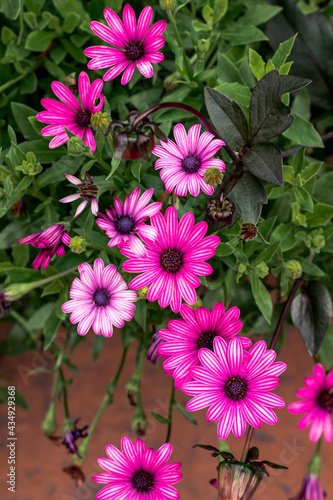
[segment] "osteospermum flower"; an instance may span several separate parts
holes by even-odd
[[[185,196],[188,190],[194,197],[199,194],[200,189],[210,196],[214,191],[214,187],[207,184],[204,179],[204,173],[209,168],[214,167],[224,172],[225,168],[225,164],[222,160],[212,158],[217,151],[225,144],[221,139],[214,139],[215,136],[211,133],[206,131],[200,136],[200,131],[201,125],[195,125],[190,128],[188,134],[182,124],[177,124],[174,129],[174,134],[177,145],[170,139],[166,142],[160,141],[161,145],[154,148],[152,152],[159,157],[155,164],[155,170],[162,169],[160,173],[161,178],[165,185],[166,191],[171,192],[175,186],[175,194],[179,196]]]
[[[155,227],[144,224],[147,219],[160,211],[163,203],[155,202],[147,206],[152,197],[154,189],[148,189],[140,198],[140,188],[136,188],[131,194],[126,196],[123,204],[116,196],[114,199],[114,206],[110,210],[106,209],[106,215],[99,213],[99,218],[95,221],[99,227],[106,232],[106,235],[111,238],[107,246],[113,247],[117,246],[127,248],[139,256],[145,256],[145,247],[137,236],[141,237],[145,237],[150,240],[155,240],[157,236],[158,232]]]
[[[180,481],[182,475],[179,469],[182,463],[176,462],[167,464],[172,452],[172,445],[168,443],[161,446],[156,452],[151,448],[147,448],[145,444],[141,439],[137,439],[134,444],[131,441],[127,436],[121,439],[121,452],[114,446],[109,443],[106,447],[106,453],[109,459],[101,458],[98,459],[98,464],[107,472],[91,477],[95,482],[107,484],[96,496],[96,500],[121,500],[125,499],[132,500],[177,500],[179,497],[179,493],[172,485]]]
[[[65,127],[81,139],[84,137],[84,146],[90,146],[93,154],[96,148],[95,140],[91,128],[91,115],[98,112],[102,109],[104,101],[104,95],[101,94],[103,83],[101,79],[95,80],[91,85],[88,76],[85,72],[81,72],[78,79],[78,88],[81,104],[69,89],[63,84],[56,81],[52,82],[51,87],[54,93],[62,102],[47,98],[42,99],[41,104],[47,109],[35,115],[40,122],[51,124],[42,129],[41,133],[45,136],[55,136],[50,142],[49,147],[54,148],[63,144],[69,140]],[[95,105],[96,99],[100,99],[99,103]]]
[[[113,325],[119,328],[124,327],[124,321],[131,321],[136,306],[132,303],[137,299],[136,293],[128,289],[125,282],[117,271],[115,265],[109,265],[104,268],[104,264],[102,258],[95,259],[93,271],[88,263],[81,264],[78,268],[80,275],[80,279],[75,278],[71,286],[70,295],[71,300],[65,302],[62,306],[63,312],[67,313],[71,312],[70,320],[73,324],[78,323],[78,333],[85,336],[91,327],[95,334],[107,337],[112,336],[113,330]]]
[[[85,172],[85,175],[89,183],[82,183],[80,179],[72,175],[65,173],[66,179],[71,183],[77,186],[80,190],[80,192],[67,196],[58,201],[65,203],[74,201],[80,198],[83,198],[83,200],[78,207],[75,213],[74,217],[78,216],[85,208],[89,201],[91,201],[91,209],[92,213],[96,216],[98,212],[98,203],[96,199],[97,192],[98,190],[91,177],[88,172]]]
[[[23,244],[29,244],[41,250],[33,262],[32,266],[35,270],[42,264],[43,271],[48,265],[54,253],[57,257],[66,255],[65,254],[63,243],[69,246],[71,238],[65,231],[65,226],[62,224],[57,224],[51,226],[42,232],[40,233],[35,233],[29,236],[24,237],[17,240],[16,243]]]
[[[304,477],[302,486],[300,492],[290,500],[324,500],[325,494],[321,486],[318,475],[311,474]]]
[[[203,221],[195,225],[193,212],[185,214],[178,223],[177,210],[173,207],[168,207],[164,218],[160,212],[151,218],[151,225],[158,230],[156,241],[149,240],[144,236],[140,236],[146,244],[146,257],[139,257],[132,251],[124,247],[120,248],[121,252],[131,259],[123,263],[123,269],[128,272],[135,273],[143,273],[131,281],[129,285],[131,289],[138,290],[150,284],[147,294],[147,298],[150,302],[157,300],[162,308],[166,307],[170,304],[173,311],[177,313],[180,309],[182,298],[189,304],[195,304],[197,300],[195,289],[201,284],[197,275],[204,276],[212,273],[212,267],[204,261],[212,257],[215,253],[215,249],[220,241],[219,237],[213,236],[203,237],[207,230],[207,223]]]
[[[191,368],[200,365],[198,354],[201,348],[206,348],[213,351],[213,342],[215,337],[219,336],[228,342],[238,334],[242,328],[243,324],[239,319],[240,312],[237,307],[233,307],[226,312],[224,304],[220,302],[213,307],[212,313],[204,307],[200,307],[194,311],[190,306],[183,304],[180,309],[180,313],[184,319],[169,320],[168,325],[168,329],[159,330],[158,335],[166,341],[158,346],[158,354],[163,358],[167,358],[163,365],[167,373],[172,373],[175,380],[175,386],[180,389],[183,383],[192,380],[191,372]],[[239,337],[244,348],[248,348],[253,344],[247,337]]]
[[[157,50],[163,47],[165,41],[162,35],[166,28],[166,21],[161,20],[157,22],[149,29],[152,17],[152,8],[149,6],[145,7],[141,13],[137,22],[133,8],[128,3],[123,10],[123,23],[113,10],[109,8],[104,9],[104,15],[109,27],[97,21],[93,21],[89,24],[92,30],[98,37],[115,47],[99,46],[93,46],[85,49],[84,54],[92,59],[88,64],[88,68],[93,70],[111,67],[103,76],[104,81],[112,80],[122,72],[124,72],[120,83],[124,85],[128,83],[132,76],[136,65],[142,75],[148,78],[153,77],[153,67],[151,63],[156,63],[161,62],[164,58],[163,54]]]
[[[324,369],[321,364],[315,364],[313,371],[313,376],[306,377],[304,381],[305,387],[297,390],[296,395],[304,400],[291,403],[288,407],[289,412],[294,414],[305,413],[298,425],[298,429],[303,429],[311,424],[309,434],[310,440],[314,442],[318,441],[323,433],[326,442],[331,443],[333,435],[332,417],[333,413],[333,370],[329,372],[326,377]]]
[[[206,348],[201,349],[198,354],[201,365],[192,369],[193,381],[187,382],[182,385],[182,391],[195,397],[185,407],[190,411],[195,411],[210,406],[205,418],[210,421],[218,421],[218,436],[220,440],[226,439],[231,430],[236,437],[242,437],[245,432],[247,422],[255,428],[261,427],[262,421],[272,425],[277,422],[277,417],[271,408],[281,408],[285,406],[284,401],[278,396],[269,392],[278,386],[279,382],[278,376],[286,369],[286,364],[282,362],[274,362],[276,355],[275,351],[266,349],[265,341],[259,341],[250,348],[248,352],[250,356],[244,356],[244,349],[239,338],[232,339],[229,344],[218,335],[213,342],[214,352]]]

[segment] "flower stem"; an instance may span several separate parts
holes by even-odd
[[[185,78],[187,81],[187,83],[190,83],[190,79],[193,73],[186,55],[179,32],[177,26],[175,18],[171,10],[167,9],[167,14],[172,25],[178,45],[182,49],[184,62],[185,66]]]
[[[172,413],[173,407],[175,400],[175,390],[174,381],[172,378],[172,386],[170,398],[169,402],[168,419],[168,426],[166,440],[165,442],[168,443],[170,439],[172,427]]]
[[[67,387],[66,387],[64,374],[62,368],[60,367],[59,371],[63,386],[63,400],[64,408],[65,418],[68,419],[70,418],[69,413],[68,404],[67,391]]]
[[[308,466],[308,473],[313,475],[320,476],[319,475],[321,471],[321,454],[322,436],[318,441],[315,452]]]

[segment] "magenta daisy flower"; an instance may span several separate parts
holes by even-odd
[[[165,30],[167,25],[166,21],[161,20],[157,22],[149,29],[152,17],[152,8],[149,6],[145,7],[141,13],[137,22],[133,8],[127,3],[123,10],[123,23],[113,10],[109,8],[104,9],[104,15],[109,27],[97,21],[92,21],[89,25],[95,34],[114,47],[100,46],[93,46],[85,49],[84,54],[92,59],[88,64],[88,68],[94,70],[103,68],[112,67],[103,76],[104,81],[112,80],[122,72],[124,71],[121,81],[122,86],[127,84],[131,78],[136,66],[142,75],[150,79],[153,75],[153,67],[151,63],[156,63],[161,62],[164,58],[163,54],[157,50],[163,47],[165,40],[162,35]]]
[[[192,380],[191,372],[191,368],[200,365],[198,354],[201,348],[206,348],[213,351],[213,340],[218,335],[228,342],[238,334],[242,328],[243,324],[239,319],[240,312],[237,307],[233,307],[226,312],[224,304],[220,302],[213,307],[212,313],[204,307],[200,307],[194,311],[191,307],[185,304],[181,306],[180,311],[183,319],[172,320],[168,322],[168,329],[159,330],[158,335],[166,341],[158,346],[158,353],[160,357],[168,359],[162,364],[168,374],[172,373],[175,380],[175,386],[180,389],[182,384]],[[244,348],[249,348],[252,344],[251,340],[245,337],[239,337]]]
[[[78,216],[85,208],[89,201],[91,201],[91,209],[92,213],[96,216],[98,212],[98,203],[96,199],[97,192],[97,188],[88,172],[85,172],[85,175],[89,183],[82,183],[80,179],[72,175],[65,173],[67,180],[71,183],[77,186],[80,190],[80,192],[67,196],[58,201],[64,203],[68,203],[76,200],[83,197],[83,200],[77,208],[74,217]]]
[[[297,390],[296,395],[304,400],[291,403],[288,407],[289,412],[295,414],[305,413],[298,425],[298,429],[303,429],[311,424],[309,434],[310,440],[314,442],[318,441],[323,433],[326,442],[331,444],[333,435],[332,417],[333,413],[333,370],[329,372],[326,377],[324,369],[321,364],[315,364],[313,371],[313,376],[306,377],[304,381],[305,387]]]
[[[91,327],[95,334],[110,337],[113,333],[113,325],[119,328],[124,327],[124,321],[130,321],[134,314],[135,306],[133,303],[137,298],[136,293],[127,289],[127,285],[114,265],[109,265],[104,268],[104,264],[102,258],[95,259],[93,271],[88,263],[81,264],[78,268],[80,275],[80,279],[75,278],[71,286],[70,295],[71,300],[65,302],[62,306],[63,312],[67,313],[71,312],[70,321],[74,324],[79,323],[77,332],[81,335],[86,335]]]
[[[23,244],[29,244],[41,250],[31,265],[35,270],[42,264],[43,271],[48,265],[51,259],[54,254],[58,257],[66,255],[65,254],[63,243],[68,246],[70,242],[71,238],[65,231],[65,226],[61,224],[57,224],[51,226],[42,232],[40,233],[35,233],[29,236],[24,237],[17,240],[16,243]]]
[[[106,472],[92,477],[93,481],[109,485],[98,492],[96,500],[179,500],[179,493],[172,485],[180,481],[182,475],[180,471],[181,463],[177,462],[167,463],[172,453],[172,445],[168,443],[161,446],[156,452],[151,448],[147,448],[145,444],[141,439],[137,439],[134,445],[128,437],[123,437],[121,441],[121,453],[115,446],[108,444],[106,448],[107,459],[103,458],[97,459],[98,463]]]
[[[209,406],[206,417],[208,421],[218,421],[218,436],[220,440],[226,439],[231,430],[236,437],[241,438],[245,432],[247,422],[255,428],[261,427],[262,421],[272,425],[277,423],[277,417],[271,408],[281,408],[285,406],[284,401],[278,396],[269,392],[278,386],[279,382],[278,376],[286,369],[286,364],[282,362],[274,362],[276,355],[275,351],[266,349],[265,341],[259,341],[250,348],[248,352],[251,356],[244,356],[244,350],[241,340],[237,337],[232,339],[229,344],[221,337],[217,335],[213,342],[214,352],[206,348],[202,348],[198,355],[201,365],[192,369],[193,381],[187,382],[182,385],[182,391],[195,397],[185,407],[190,411],[196,411]]]
[[[160,211],[163,203],[155,202],[147,206],[153,195],[154,189],[148,189],[140,198],[140,188],[136,188],[131,194],[126,196],[123,204],[116,196],[114,199],[114,206],[107,210],[106,208],[106,215],[99,213],[99,217],[95,222],[101,229],[105,231],[107,236],[111,238],[107,246],[113,247],[117,246],[125,248],[141,257],[145,256],[145,247],[137,236],[146,238],[150,240],[155,240],[157,236],[158,232],[155,227],[144,224],[147,219]]]
[[[290,500],[324,500],[325,494],[320,484],[319,477],[313,474],[305,475],[303,482],[300,492]]]
[[[165,308],[170,304],[173,311],[177,313],[180,309],[182,298],[189,304],[195,304],[197,298],[195,290],[201,283],[196,275],[205,276],[211,274],[213,270],[211,266],[204,261],[212,257],[220,241],[220,237],[214,236],[203,237],[207,230],[207,223],[203,221],[195,225],[193,212],[185,214],[178,223],[177,210],[173,207],[168,207],[164,218],[160,212],[151,218],[151,225],[157,229],[157,238],[153,243],[144,236],[140,236],[146,244],[146,257],[139,257],[132,251],[124,247],[120,248],[121,252],[131,259],[123,263],[123,270],[132,273],[143,273],[130,281],[129,288],[136,290],[151,285],[147,293],[147,299],[152,302],[158,299],[160,307]]]
[[[213,186],[209,186],[204,180],[204,174],[207,169],[213,167],[217,168],[223,172],[225,171],[225,164],[222,160],[211,158],[225,143],[219,139],[214,139],[215,136],[211,133],[206,131],[200,136],[200,131],[201,125],[195,125],[190,128],[188,134],[182,124],[177,124],[174,129],[174,134],[177,145],[170,139],[166,142],[160,141],[162,146],[155,146],[152,153],[159,157],[155,164],[155,170],[162,169],[160,175],[167,191],[171,193],[175,186],[175,194],[179,196],[185,196],[188,190],[194,197],[199,194],[200,188],[207,194],[212,195],[214,191]]]
[[[45,136],[55,136],[50,142],[49,147],[54,148],[63,144],[69,140],[65,127],[81,139],[84,137],[84,146],[90,146],[93,154],[96,148],[95,140],[91,128],[90,118],[92,114],[99,112],[103,108],[104,97],[101,93],[103,85],[103,81],[99,79],[90,84],[89,77],[85,72],[81,72],[78,79],[78,87],[81,104],[69,89],[63,84],[56,81],[52,82],[51,87],[54,93],[62,102],[47,98],[42,99],[41,104],[47,109],[35,115],[40,122],[51,124],[42,129],[41,133]],[[99,103],[95,105],[96,99],[100,99]]]

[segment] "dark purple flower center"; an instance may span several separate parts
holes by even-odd
[[[206,332],[202,333],[197,342],[198,349],[205,348],[209,349],[212,351],[214,351],[213,346],[213,342],[216,335],[215,333],[208,331],[210,332]]]
[[[82,111],[77,113],[76,120],[77,124],[81,127],[87,127],[89,124],[90,126],[91,113],[87,111]]]
[[[93,294],[93,300],[94,304],[98,307],[104,307],[109,304],[110,298],[110,294],[107,290],[103,289],[97,289]]]
[[[132,479],[132,483],[134,488],[139,492],[148,492],[153,488],[154,482],[153,476],[149,472],[142,470],[133,474]]]
[[[86,200],[90,201],[91,200],[95,197],[96,197],[98,190],[97,186],[94,184],[88,183],[83,184],[79,185],[80,191],[80,196]]]
[[[143,57],[144,53],[144,49],[142,44],[137,42],[130,42],[126,47],[126,53],[127,59],[131,61],[135,61]]]
[[[328,391],[322,391],[319,396],[318,398],[318,402],[321,407],[322,408],[330,412],[333,410],[333,393],[329,393]]]
[[[242,378],[238,377],[231,377],[226,383],[224,387],[224,390],[229,399],[236,401],[240,400],[244,398],[247,390],[247,384]]]
[[[201,165],[201,161],[199,157],[195,156],[188,156],[182,160],[182,167],[185,172],[189,174],[194,173],[198,171]]]
[[[131,233],[133,229],[135,224],[131,216],[125,215],[120,217],[115,221],[115,227],[119,234],[126,235]]]
[[[163,268],[163,269],[169,273],[176,273],[180,268],[182,264],[182,256],[180,252],[176,250],[170,250],[172,249],[165,251],[161,256],[160,261]]]

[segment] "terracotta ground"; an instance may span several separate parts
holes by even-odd
[[[41,364],[51,367],[51,362],[30,353],[12,358],[3,359],[1,372],[7,379],[9,385],[16,385],[17,389],[24,393],[30,405],[30,412],[18,409],[16,421],[17,429],[17,489],[15,494],[7,492],[6,475],[8,471],[6,442],[2,439],[1,484],[1,499],[30,500],[93,500],[100,486],[93,484],[89,477],[100,470],[95,458],[105,455],[104,444],[111,443],[118,445],[121,437],[125,435],[134,436],[130,428],[132,409],[127,407],[123,387],[131,374],[135,353],[132,348],[115,394],[114,404],[105,411],[96,430],[83,470],[86,477],[86,483],[79,487],[61,469],[70,463],[65,449],[46,438],[40,431],[40,424],[47,409],[51,387],[51,377],[47,374],[32,375],[25,380],[21,375]],[[288,466],[290,471],[270,470],[271,475],[262,485],[255,499],[282,500],[294,495],[299,487],[308,462],[314,450],[314,444],[308,440],[308,432],[297,430],[298,417],[289,415],[286,410],[278,410],[279,422],[274,428],[264,424],[261,430],[255,431],[253,443],[260,448],[261,457]],[[197,412],[195,416],[199,423],[199,427],[192,426],[175,409],[173,430],[171,440],[174,446],[173,459],[183,463],[183,480],[178,484],[181,500],[217,500],[217,493],[208,481],[216,476],[214,459],[205,450],[190,449],[195,443],[216,444],[215,426],[205,420],[205,411]],[[93,337],[92,333],[87,336],[87,342],[78,346],[72,362],[80,368],[82,375],[73,375],[74,383],[69,389],[70,412],[73,418],[82,417],[82,424],[90,422],[104,394],[105,387],[115,371],[121,352],[120,336],[116,333],[109,341],[95,364],[91,360],[90,350]],[[288,363],[288,371],[282,375],[278,393],[285,398],[287,404],[293,401],[295,390],[302,385],[303,378],[312,371],[312,363],[297,332],[288,327],[286,344],[279,357]],[[146,362],[144,369],[143,391],[145,407],[148,415],[151,410],[166,416],[171,380],[165,375],[161,364],[155,367]],[[150,418],[145,440],[148,446],[159,447],[165,438],[166,426]],[[322,483],[330,500],[333,493],[331,470],[333,465],[332,448],[325,444]],[[231,437],[230,446],[239,458],[243,441]],[[6,420],[2,404],[1,409],[1,437],[6,437]],[[185,405],[189,397],[178,391],[176,399]],[[63,414],[60,407],[58,416],[61,424]]]

